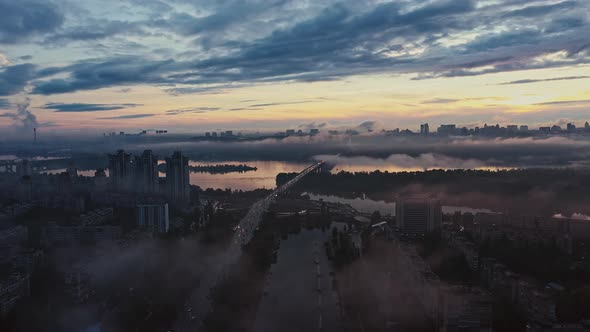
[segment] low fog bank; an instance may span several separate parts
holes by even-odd
[[[466,207],[476,209],[485,209],[498,212],[520,215],[544,216],[551,217],[559,214],[566,217],[574,216],[581,220],[583,215],[590,215],[590,207],[587,203],[590,181],[590,171],[586,169],[554,170],[548,169],[529,169],[493,172],[456,170],[452,171],[436,170],[425,172],[387,173],[382,172],[364,173],[310,174],[301,181],[300,189],[305,192],[349,198],[366,197],[376,201],[395,202],[406,197],[436,197],[446,206]],[[285,174],[279,174],[278,181],[286,181]]]
[[[40,308],[32,313],[27,312],[30,318],[21,322],[27,330],[48,329],[58,331],[80,331],[82,327],[99,326],[101,331],[124,331],[137,329],[143,331],[161,331],[164,326],[172,327],[177,319],[186,318],[177,316],[184,311],[184,304],[205,274],[210,273],[213,266],[219,264],[225,250],[224,245],[202,242],[193,237],[188,237],[179,241],[163,241],[155,239],[137,239],[124,244],[107,241],[91,246],[73,246],[61,247],[49,252],[47,259],[52,262],[52,268],[42,274],[44,280],[35,284],[38,289],[48,288],[48,296],[32,303]],[[84,287],[90,289],[90,300],[79,304],[63,289],[64,275],[81,276]],[[53,304],[45,306],[46,302]]]
[[[590,139],[585,137],[511,138],[507,139],[414,137],[361,136],[320,136],[290,137],[279,139],[269,138],[265,140],[241,142],[197,141],[185,136],[172,136],[160,137],[154,136],[78,141],[70,141],[40,142],[36,144],[0,144],[0,155],[15,155],[19,157],[52,156],[77,157],[103,155],[122,148],[135,154],[145,149],[151,149],[160,156],[168,156],[175,150],[181,150],[193,160],[227,161],[270,160],[299,161],[321,159],[341,164],[380,165],[393,165],[401,167],[434,168],[535,167],[587,166],[590,158]]]
[[[385,158],[377,158],[362,156],[321,155],[315,156],[314,160],[323,160],[330,166],[338,166],[346,171],[346,167],[362,169],[378,169],[383,171],[391,169],[400,171],[409,170],[448,169],[459,169],[461,168],[470,169],[492,167],[496,162],[492,160],[485,161],[474,159],[464,159],[449,157],[445,155],[430,153],[425,153],[417,156],[413,156],[406,154],[393,154]]]

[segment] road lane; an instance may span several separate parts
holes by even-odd
[[[174,327],[174,331],[197,331],[201,330],[203,321],[211,309],[210,295],[215,286],[220,283],[232,267],[237,263],[242,251],[242,246],[250,242],[254,235],[264,215],[272,204],[284,193],[286,192],[305,176],[321,167],[325,162],[319,161],[308,167],[301,172],[294,178],[276,189],[269,195],[256,203],[252,206],[246,215],[239,223],[230,244],[227,248],[218,258],[214,264],[210,264],[203,268],[202,277],[184,307],[191,308],[190,316],[183,312],[179,314],[180,319],[176,323]]]

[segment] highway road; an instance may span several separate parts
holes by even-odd
[[[278,261],[271,268],[265,281],[264,296],[258,308],[254,330],[255,332],[294,331],[342,331],[338,293],[333,289],[333,277],[331,273],[331,266],[324,249],[323,243],[329,239],[329,235],[317,229],[311,230],[303,229],[300,233],[293,235],[282,241],[278,254]]]
[[[242,246],[248,243],[253,237],[264,215],[275,201],[307,175],[321,167],[325,161],[319,161],[300,172],[297,176],[281,186],[275,189],[271,194],[254,204],[243,219],[239,222],[231,242],[227,249],[211,264],[202,267],[203,272],[196,288],[191,295],[189,300],[184,305],[183,312],[179,315],[180,319],[175,324],[173,331],[198,331],[202,328],[202,323],[211,309],[210,295],[215,286],[222,280],[231,268],[237,263],[242,251]]]

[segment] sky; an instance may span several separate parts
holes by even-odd
[[[67,132],[96,135],[106,131],[164,129],[174,132],[197,132],[216,129],[255,131],[313,127],[334,128],[371,121],[385,128],[419,128],[420,123],[429,122],[431,127],[444,123],[472,126],[488,123],[536,125],[573,122],[581,126],[590,116],[590,0],[366,0],[344,1],[320,0],[233,0],[207,1],[173,0],[0,0],[0,138],[22,135],[34,127],[43,132]]]

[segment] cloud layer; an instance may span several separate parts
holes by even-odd
[[[138,104],[95,104],[73,103],[69,104],[61,103],[48,103],[41,108],[45,109],[54,110],[54,112],[95,112],[116,110],[136,107],[142,105]]]
[[[167,0],[134,1],[129,4],[108,1],[97,10],[97,3],[90,2],[70,7],[63,1],[16,1],[0,0],[0,44],[32,43],[48,48],[60,45],[75,46],[94,50],[95,57],[82,57],[69,63],[49,67],[30,64],[7,66],[0,74],[0,96],[20,93],[30,83],[34,94],[50,95],[117,86],[144,84],[163,86],[171,93],[178,94],[231,88],[236,85],[297,81],[307,82],[335,80],[350,76],[379,73],[412,74],[415,79],[468,76],[528,69],[560,67],[590,63],[589,19],[590,3],[581,0],[489,1],[466,0],[402,1],[382,2],[370,0],[343,2],[330,0],[319,2],[240,0],[205,3],[195,3]],[[524,79],[506,84],[532,83],[540,80]],[[585,77],[581,75],[540,81],[575,79]]]

